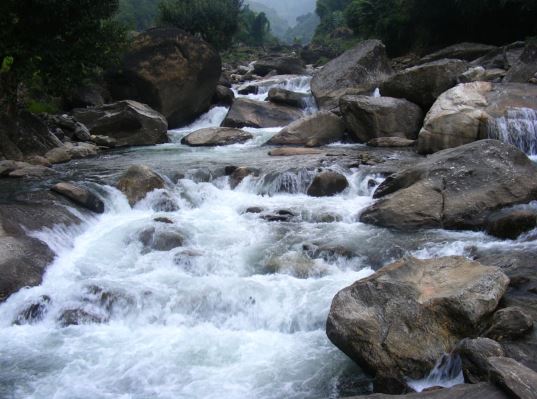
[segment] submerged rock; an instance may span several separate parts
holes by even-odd
[[[367,371],[381,379],[402,381],[406,378],[419,379],[428,373],[442,354],[450,352],[462,338],[476,335],[479,331],[481,323],[495,310],[510,281],[499,269],[485,266],[462,257],[447,257],[427,260],[407,258],[384,267],[371,277],[359,281],[339,292],[333,300],[327,323],[327,335],[332,342]]]
[[[134,101],[121,101],[116,103],[108,104],[99,107],[79,109],[73,111],[74,117],[88,127],[92,135],[100,135],[109,137],[115,140],[115,146],[136,146],[160,144],[168,141],[167,131],[168,125],[165,117],[145,104]]]
[[[522,153],[514,147],[495,140],[482,140],[467,145],[439,152],[415,165],[390,176],[379,187],[373,196],[380,200],[364,211],[359,219],[363,222],[388,227],[403,229],[434,228],[459,229],[483,229],[488,215],[501,208],[528,202],[537,199],[537,167]]]
[[[497,49],[498,47],[486,44],[465,42],[452,45],[435,52],[427,55],[420,60],[420,63],[426,63],[443,59],[458,59],[468,61],[473,61]]]
[[[221,62],[219,54],[207,43],[179,29],[173,28],[154,28],[137,35],[118,70],[109,76],[108,81],[111,93],[115,100],[134,100],[145,104],[161,113],[167,119],[170,128],[176,128],[193,120],[209,109],[221,72]]]
[[[345,130],[345,126],[342,119],[331,112],[327,111],[322,111],[313,115],[302,118],[292,123],[283,129],[266,143],[272,145],[305,145],[311,147],[321,146],[342,140]]]
[[[60,182],[53,186],[51,190],[65,197],[83,207],[96,213],[104,213],[105,207],[103,201],[99,198],[93,193],[87,189],[83,187],[78,186],[71,183],[64,182]]]
[[[393,137],[397,137],[415,140],[423,123],[424,114],[420,107],[406,100],[387,97],[355,96],[345,96],[340,99],[340,109],[347,127],[357,141],[365,143],[376,138]]]
[[[267,102],[258,101],[242,98],[237,98],[234,102],[224,120],[222,124],[223,127],[231,127],[235,128],[250,127],[259,128],[278,127],[285,126],[303,116],[303,112],[298,109],[274,104]]]
[[[171,228],[151,227],[140,232],[139,239],[146,250],[161,251],[170,251],[183,245],[184,241],[183,235],[178,231]]]
[[[342,192],[349,186],[349,184],[345,176],[336,172],[330,171],[325,171],[317,175],[316,175],[312,182],[307,191],[307,195],[315,197],[322,197],[333,196]]]
[[[119,179],[115,186],[126,195],[130,205],[132,206],[141,200],[150,192],[157,189],[161,189],[165,187],[165,182],[161,176],[145,165],[134,165],[129,168]]]
[[[349,88],[361,89],[363,92],[372,91],[383,81],[392,75],[393,73],[389,60],[386,54],[385,47],[379,40],[366,40],[326,64],[322,69],[315,73],[311,83],[311,90],[319,106],[324,109],[328,109],[337,107],[339,99]]]
[[[243,143],[253,138],[252,134],[239,129],[231,128],[204,128],[206,129],[201,129],[189,134],[181,140],[182,143],[187,145],[196,147],[199,146],[220,146]]]

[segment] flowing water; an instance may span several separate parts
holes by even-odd
[[[527,108],[510,108],[507,112],[505,116],[497,118],[489,125],[489,137],[515,146],[528,155],[532,157],[537,156],[537,111]]]
[[[112,151],[93,159],[79,160],[57,168],[67,178],[95,188],[107,204],[104,215],[85,217],[82,227],[70,228],[61,227],[32,233],[50,245],[57,255],[40,286],[22,290],[0,305],[0,399],[137,399],[334,398],[370,391],[370,379],[326,339],[324,327],[331,301],[336,292],[406,253],[421,257],[465,254],[471,246],[531,245],[522,239],[516,244],[496,241],[482,233],[434,231],[403,233],[367,226],[356,221],[359,212],[372,203],[372,193],[383,177],[363,169],[350,167],[339,160],[363,150],[361,146],[337,145],[327,149],[336,157],[270,158],[262,144],[279,129],[249,129],[255,138],[246,144],[217,148],[190,148],[180,144],[181,137],[198,128],[219,125],[228,110],[216,107],[190,127],[170,132],[172,143],[159,146]],[[134,162],[152,166],[168,178],[168,189],[155,191],[131,210],[125,197],[111,186],[118,175]],[[351,185],[343,194],[328,198],[312,198],[303,194],[320,164],[345,174]],[[247,178],[233,191],[223,169],[228,165],[258,167],[257,176]],[[183,237],[181,247],[154,248],[144,237],[149,233]],[[260,207],[261,214],[245,212],[250,207]],[[273,215],[286,217],[270,221]]]

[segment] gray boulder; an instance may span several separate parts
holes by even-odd
[[[166,120],[163,116],[146,105],[133,101],[121,101],[116,103],[104,105],[100,107],[79,109],[74,110],[73,113],[76,119],[88,127],[92,135],[97,135],[107,136],[116,140],[116,146],[129,146],[152,145],[168,142],[167,131],[168,126]]]
[[[234,102],[224,120],[222,124],[223,127],[231,127],[235,128],[250,127],[258,128],[277,127],[285,126],[303,116],[303,112],[298,109],[274,104],[267,102],[258,101],[242,98],[237,98]]]
[[[349,186],[349,184],[345,176],[336,172],[330,171],[325,171],[316,175],[312,182],[307,191],[307,195],[315,197],[324,197],[333,196],[342,192]]]
[[[488,381],[488,358],[491,357],[505,356],[504,351],[501,345],[492,339],[482,337],[474,339],[466,338],[459,342],[453,351],[460,356],[462,363],[462,367],[465,379],[465,381],[475,384],[484,381]]]
[[[267,100],[273,103],[283,105],[299,108],[305,108],[307,104],[307,100],[310,96],[304,93],[298,93],[278,87],[270,88],[268,95]]]
[[[405,69],[395,74],[380,85],[380,90],[382,95],[392,97],[406,99],[420,106],[425,110],[429,109],[440,95],[457,84],[457,78],[468,69],[468,65],[465,61],[459,60],[444,59]]]
[[[321,108],[328,109],[337,107],[341,95],[346,94],[346,90],[353,88],[362,93],[372,92],[383,81],[390,77],[393,73],[388,57],[386,55],[385,46],[379,40],[366,40],[329,62],[319,71],[315,73],[311,83],[311,90],[318,104]]]
[[[168,121],[170,128],[176,128],[193,120],[209,109],[221,72],[221,60],[217,51],[207,43],[179,29],[173,28],[153,28],[136,36],[117,71],[110,73],[107,80],[112,96],[116,100],[134,100],[145,104],[161,113]]]
[[[490,376],[493,381],[504,389],[508,393],[510,397],[518,399],[537,399],[537,373],[512,359],[504,357],[492,357],[488,359]]]
[[[499,269],[485,266],[462,257],[447,257],[427,260],[406,258],[384,267],[371,277],[359,281],[339,292],[333,300],[326,326],[327,335],[332,342],[366,371],[374,375],[376,379],[391,380],[419,379],[428,374],[442,354],[450,352],[461,339],[478,333],[482,322],[495,310],[510,281]]]
[[[340,109],[348,129],[357,141],[366,143],[372,139],[386,137],[399,137],[413,140],[416,139],[423,122],[424,114],[420,107],[406,100],[387,97],[355,96],[345,96],[340,99]]]
[[[514,340],[528,334],[533,329],[534,319],[520,307],[508,307],[499,310],[494,314],[490,328],[486,331],[484,335],[497,341]]]
[[[290,74],[301,75],[306,73],[306,71],[303,62],[298,58],[290,56],[280,56],[274,57],[266,57],[259,60],[254,64],[254,73],[260,76],[265,76],[274,70],[278,74]]]
[[[488,54],[492,51],[498,49],[498,47],[485,44],[464,42],[452,45],[428,55],[424,57],[420,60],[420,64],[431,62],[443,59],[458,59],[468,61],[473,61]]]
[[[304,117],[290,124],[269,140],[267,144],[272,145],[305,145],[311,147],[321,146],[342,140],[345,130],[345,126],[342,119],[331,112],[327,111],[322,111],[312,115]]]
[[[133,165],[126,172],[122,174],[116,184],[117,188],[126,195],[130,205],[132,206],[144,198],[150,192],[155,190],[164,188],[166,184],[162,177],[145,165]]]
[[[388,227],[403,229],[434,228],[459,229],[480,229],[484,227],[487,217],[493,212],[501,208],[528,202],[537,199],[537,167],[521,152],[514,147],[495,140],[482,140],[470,144],[439,152],[417,164],[392,175],[381,184],[373,196],[379,200],[363,212],[360,218],[362,222]]]
[[[510,82],[527,83],[536,78],[537,72],[537,43],[531,42],[526,45],[520,57],[509,70],[504,78],[504,82]]]
[[[253,138],[251,134],[242,130],[233,128],[204,128],[191,133],[183,138],[181,142],[184,144],[195,147],[202,146],[220,146],[243,143]]]
[[[104,213],[105,207],[103,201],[99,198],[96,195],[86,188],[75,185],[71,183],[64,182],[60,182],[53,186],[51,190],[63,196],[77,204],[93,212],[98,213]]]

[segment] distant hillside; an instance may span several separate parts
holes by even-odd
[[[255,0],[253,1],[247,0],[246,3],[251,4],[254,2],[270,8],[276,11],[278,15],[286,21],[288,25],[292,27],[296,25],[297,23],[296,19],[311,12],[314,12],[316,5],[316,0]]]
[[[297,18],[297,25],[291,28],[286,32],[284,40],[288,43],[298,42],[301,44],[305,45],[311,42],[314,36],[316,29],[321,21],[319,17],[316,13],[312,12],[305,15],[301,16]]]
[[[270,22],[271,26],[271,33],[277,38],[282,40],[284,39],[289,28],[290,27],[287,21],[280,16],[277,11],[272,8],[260,3],[256,1],[246,1],[252,11],[257,13],[264,12]]]

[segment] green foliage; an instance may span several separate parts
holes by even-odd
[[[177,27],[193,34],[199,36],[219,49],[223,49],[228,48],[231,44],[234,36],[239,28],[239,15],[242,5],[242,0],[163,0],[159,6],[159,17],[160,23]]]
[[[297,18],[297,24],[294,28],[289,28],[286,34],[285,38],[286,42],[296,44],[306,45],[306,44],[310,43],[320,22],[319,17],[314,13],[311,13],[304,15]]]
[[[61,94],[84,81],[93,77],[119,60],[124,45],[126,41],[124,32],[117,24],[110,22],[109,18],[116,12],[118,5],[117,0],[1,0],[0,5],[0,58],[3,62],[2,70],[7,72],[3,73],[0,82],[0,101],[13,104],[18,86],[21,82],[29,89],[37,87],[52,95]]]
[[[119,8],[117,13],[114,18],[115,20],[120,22],[130,29],[138,31],[142,31],[152,27],[155,25],[158,12],[158,8],[159,0],[119,0]]]
[[[265,40],[268,35],[270,31],[270,23],[265,14],[266,13],[260,12],[262,13],[257,14],[252,23],[251,28],[251,35],[253,43],[257,46],[261,46],[264,44]]]
[[[339,21],[338,12],[344,12],[345,24],[352,29],[359,38],[379,38],[387,44],[389,51],[393,54],[401,53],[412,49],[438,47],[464,41],[470,41],[497,44],[504,44],[537,34],[537,1],[533,0],[317,0],[317,12],[321,19],[321,24],[317,32],[317,37],[324,37],[337,29]]]
[[[55,113],[59,112],[59,108],[58,104],[51,102],[41,101],[33,99],[28,102],[27,106],[27,110],[31,112],[36,114],[43,113]]]

